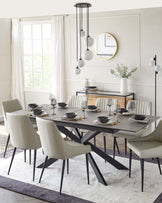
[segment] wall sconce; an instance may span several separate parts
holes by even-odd
[[[80,74],[81,71],[80,67],[81,68],[85,65],[85,61],[83,60],[83,56],[85,60],[91,60],[93,56],[93,52],[88,48],[93,45],[94,41],[90,36],[89,33],[89,7],[91,7],[91,4],[87,3],[78,3],[73,6],[76,7],[76,54],[77,66],[75,70],[76,75],[77,74]],[[86,25],[87,23],[86,33],[85,32],[83,28],[83,9],[86,9]],[[86,49],[82,58],[82,39],[85,35],[86,34],[85,40],[86,45]]]
[[[160,66],[158,65],[157,64],[157,55],[154,55],[156,56],[152,57],[149,63],[149,66],[154,68],[155,72],[155,117],[157,113],[157,75],[160,74],[161,70]],[[155,122],[155,128],[156,126],[156,120]]]

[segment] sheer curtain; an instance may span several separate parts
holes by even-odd
[[[53,55],[52,74],[52,92],[56,97],[57,101],[64,101],[65,99],[65,94],[64,75],[64,17],[62,16],[53,16],[52,19],[52,29],[53,47]]]
[[[22,52],[23,54],[22,47],[21,27],[19,19],[12,19],[12,57],[12,85],[11,94],[13,99],[15,98],[19,99],[19,100],[23,107],[25,106],[24,85],[24,78],[23,65]]]

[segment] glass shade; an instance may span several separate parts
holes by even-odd
[[[81,71],[79,67],[77,66],[75,70],[75,74],[78,75],[79,75]]]
[[[93,45],[94,41],[92,37],[88,36],[87,37],[86,39],[85,40],[87,44],[87,39],[88,37],[88,47],[91,47]]]
[[[80,58],[78,61],[78,67],[83,67],[85,64],[84,60]]]
[[[85,36],[85,32],[82,28],[80,31],[81,37],[84,37]]]
[[[84,59],[86,60],[90,60],[94,57],[93,56],[92,50],[91,52],[89,49],[86,49],[85,53],[84,51]]]

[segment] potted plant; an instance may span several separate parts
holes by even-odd
[[[129,71],[128,72],[128,67],[123,65],[124,64],[119,65],[118,63],[117,66],[115,69],[110,69],[111,74],[115,76],[116,77],[121,78],[120,92],[123,94],[127,93],[127,80],[132,74],[133,73],[138,69],[136,68],[134,68]]]

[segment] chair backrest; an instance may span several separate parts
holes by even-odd
[[[66,153],[66,148],[65,146],[66,144],[59,131],[57,128],[57,127],[53,121],[51,121],[43,119],[37,117],[36,119],[41,142],[44,152],[47,156],[52,157],[58,159],[64,159]]]
[[[108,112],[109,108],[107,104],[108,98],[97,98],[96,105],[97,106],[103,110],[107,110]],[[114,111],[116,108],[118,102],[117,99],[113,99],[113,105],[111,107],[111,111]]]
[[[81,102],[86,100],[87,102],[87,97],[83,96],[79,96],[73,95],[71,96],[70,96],[67,103],[69,107],[73,107],[80,108],[81,106]]]
[[[13,99],[11,100],[3,101],[1,105],[2,105],[2,110],[4,118],[4,121],[7,128],[6,114],[8,111],[8,113],[20,110],[22,110],[22,107],[18,99]]]
[[[24,115],[17,115],[13,113],[7,113],[7,122],[10,135],[11,139],[11,144],[15,147],[22,149],[37,149],[41,147],[40,139],[38,134],[36,132],[28,116]]]
[[[135,114],[136,114],[151,115],[152,113],[152,103],[147,101],[135,100],[129,100],[127,104],[127,110],[130,103],[130,102],[134,101],[132,102],[135,102],[136,107],[135,110]]]

